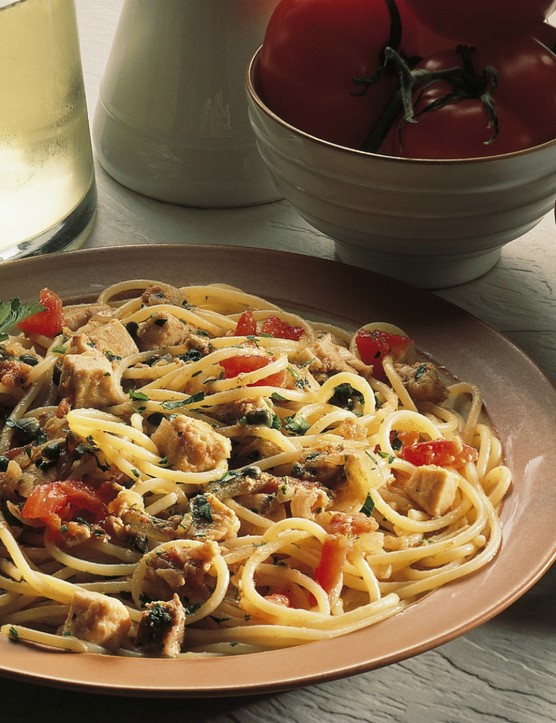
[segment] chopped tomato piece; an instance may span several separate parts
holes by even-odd
[[[263,323],[261,327],[261,334],[269,335],[273,337],[298,341],[305,332],[304,328],[300,326],[293,326],[274,315],[269,315]]]
[[[256,322],[254,318],[253,312],[250,310],[245,310],[241,315],[237,323],[235,333],[236,336],[249,336],[256,335],[257,331]]]
[[[105,496],[102,491],[95,490],[77,480],[65,480],[52,482],[39,485],[34,488],[24,504],[22,511],[22,518],[32,520],[40,520],[47,528],[55,533],[59,533],[63,523],[72,521],[79,517],[91,522],[97,523],[106,517],[108,511],[103,497]]]
[[[243,355],[225,359],[219,362],[225,371],[224,379],[234,378],[243,373],[248,373],[262,368],[268,365],[272,360],[272,358],[259,355]],[[281,371],[263,378],[247,386],[260,386],[264,385],[275,386],[284,386],[285,380],[285,373]]]
[[[438,439],[430,441],[422,442],[402,447],[400,456],[405,460],[417,466],[430,465],[459,468],[470,462],[475,462],[478,458],[478,453],[476,449],[466,444],[459,444],[451,440]]]
[[[259,331],[257,328],[257,323],[251,310],[246,310],[241,315],[238,320],[236,327],[235,334],[239,336],[250,336],[258,334],[284,339],[298,341],[305,332],[304,327],[291,325],[275,315],[269,315],[260,325]]]
[[[23,331],[30,334],[39,334],[52,338],[61,332],[64,321],[62,309],[62,300],[56,293],[47,288],[40,290],[39,298],[40,304],[44,307],[44,311],[40,311],[28,317],[17,324],[17,327]]]
[[[342,534],[329,534],[325,539],[322,547],[320,559],[315,571],[315,581],[330,595],[341,582],[343,569],[349,548],[349,543],[347,537]]]
[[[361,360],[366,364],[373,366],[373,373],[376,378],[382,379],[385,377],[383,368],[382,361],[386,355],[391,355],[394,359],[398,359],[402,356],[403,352],[413,344],[413,340],[404,336],[378,330],[371,330],[361,329],[356,333],[355,340],[356,346]]]

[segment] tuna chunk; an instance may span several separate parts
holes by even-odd
[[[209,492],[194,496],[190,502],[190,512],[185,515],[179,525],[183,537],[196,539],[220,541],[236,537],[240,526],[240,521],[235,512]]]
[[[152,306],[162,304],[167,304],[179,306],[185,302],[185,298],[183,294],[178,288],[168,284],[152,284],[145,289],[141,298],[143,304],[147,306]]]
[[[167,458],[170,467],[184,471],[201,472],[214,469],[218,463],[229,458],[231,451],[231,444],[230,440],[217,432],[206,422],[182,415],[177,415],[169,419],[163,419],[159,426],[152,436],[152,440],[156,445],[161,455]]]
[[[438,370],[433,364],[429,363],[418,362],[412,365],[398,363],[394,364],[395,368],[408,392],[412,399],[417,402],[424,402],[439,403],[445,400],[449,394],[446,386],[441,379]]]
[[[372,367],[365,364],[345,347],[335,342],[330,334],[325,334],[303,352],[303,357],[300,361],[309,361],[309,370],[319,382],[333,374],[346,371],[359,374],[367,379],[372,375]]]
[[[73,408],[102,408],[124,402],[127,398],[121,387],[114,379],[112,365],[106,356],[95,349],[91,349],[81,354],[66,354],[63,361],[60,382],[60,388],[63,394],[68,397]]]
[[[71,307],[64,309],[64,326],[68,328],[72,331],[77,331],[89,321],[93,316],[100,315],[111,317],[113,312],[110,306],[103,304],[91,304],[91,305]]]
[[[136,637],[136,645],[146,653],[169,658],[176,657],[180,653],[185,634],[185,623],[186,619],[185,610],[178,595],[174,594],[173,598],[169,601],[155,601],[147,603],[137,626]]]
[[[440,467],[431,465],[416,468],[409,478],[402,480],[399,484],[405,493],[412,500],[433,517],[440,516],[446,513],[453,505],[458,485],[457,479],[446,470]]]
[[[210,596],[211,591],[205,578],[212,566],[215,558],[219,553],[218,543],[211,541],[207,541],[193,547],[184,546],[178,542],[170,545],[165,545],[163,550],[156,547],[145,556],[146,564],[145,576],[142,582],[142,591],[152,600],[170,600],[176,593],[186,599],[188,605],[194,606],[205,601]]]
[[[98,351],[110,356],[121,358],[138,353],[137,346],[124,325],[117,319],[95,319],[83,326],[72,340],[70,351],[81,353],[92,347]]]
[[[184,344],[191,334],[189,328],[181,321],[170,314],[163,312],[154,312],[149,318],[140,324],[137,333],[137,342],[141,351],[157,349]]]
[[[65,624],[63,634],[73,636],[85,641],[97,644],[111,650],[116,650],[124,644],[131,626],[131,620],[127,609],[119,600],[107,597],[98,593],[78,589],[73,597]]]

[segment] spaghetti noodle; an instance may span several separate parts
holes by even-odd
[[[419,355],[404,331],[387,324],[369,324],[354,332],[310,322],[263,299],[224,285],[174,287],[155,281],[135,280],[107,287],[94,304],[65,306],[63,328],[53,340],[34,332],[15,333],[0,344],[0,406],[4,418],[0,439],[0,621],[2,632],[12,638],[69,650],[180,657],[258,652],[342,635],[392,616],[435,589],[479,569],[493,559],[502,539],[497,511],[511,482],[499,441],[483,415],[481,392],[473,384],[445,379],[433,363]]]

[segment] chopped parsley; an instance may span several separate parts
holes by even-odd
[[[334,393],[329,402],[334,405],[351,411],[358,405],[362,405],[364,401],[363,395],[352,387],[349,383],[343,383],[334,388]]]
[[[424,363],[420,363],[415,373],[415,381],[417,381],[423,376],[424,376],[427,370],[427,365]]]
[[[293,434],[298,435],[304,435],[311,425],[306,419],[301,416],[295,416],[297,417],[290,416],[292,417],[286,417],[284,426],[286,430]]]
[[[132,400],[141,401],[147,401],[150,399],[149,398],[145,393],[134,390],[130,390],[129,395]]]
[[[370,517],[374,509],[375,505],[371,495],[368,493],[365,501],[360,511],[367,516]]]
[[[162,409],[169,410],[181,407],[193,403],[198,402],[203,400],[205,396],[205,392],[199,392],[192,395],[186,399],[174,401],[165,401],[161,402]]]
[[[212,511],[210,503],[206,496],[202,494],[200,494],[193,499],[191,503],[193,515],[194,517],[202,519],[209,523],[209,524],[213,522]]]

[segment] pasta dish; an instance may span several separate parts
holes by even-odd
[[[476,571],[493,559],[502,541],[498,510],[511,483],[500,442],[483,412],[482,392],[472,383],[452,379],[420,351],[406,331],[385,322],[372,322],[354,331],[310,321],[239,289],[221,284],[175,287],[153,280],[132,280],[109,286],[94,303],[65,305],[48,288],[41,291],[40,306],[25,308],[17,299],[3,304],[12,326],[0,338],[0,629],[9,639],[73,651],[173,658],[251,653],[340,636],[393,616],[437,588]]]

